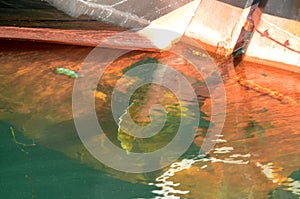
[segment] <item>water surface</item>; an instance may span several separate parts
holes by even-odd
[[[89,154],[81,142],[74,126],[72,111],[72,87],[75,79],[67,76],[55,73],[56,68],[61,67],[77,71],[92,48],[20,42],[1,41],[0,54],[0,85],[1,184],[0,195],[5,198],[176,198],[300,198],[300,179],[299,175],[300,161],[300,130],[299,119],[300,75],[255,64],[245,63],[234,66],[233,61],[229,59],[216,60],[225,85],[227,104],[226,120],[221,134],[215,137],[216,144],[208,155],[199,154],[208,127],[211,114],[211,101],[203,79],[193,69],[191,64],[176,55],[167,52],[159,53],[132,52],[115,61],[108,69],[97,87],[95,98],[95,105],[98,118],[105,131],[105,135],[117,146],[129,151],[146,152],[157,149],[169,142],[176,132],[179,117],[189,117],[188,110],[178,106],[177,98],[167,89],[148,84],[136,92],[129,107],[137,123],[144,124],[149,123],[148,109],[152,103],[158,102],[169,109],[169,118],[165,128],[160,135],[149,139],[138,140],[133,137],[123,137],[112,117],[110,106],[111,93],[116,82],[133,64],[143,61],[152,61],[166,64],[180,71],[195,88],[198,99],[201,118],[194,141],[186,153],[172,164],[158,171],[150,173],[132,174],[117,171],[102,164]],[[125,93],[138,78],[130,76],[116,92]],[[200,59],[205,67],[206,55],[188,48],[181,49]],[[105,143],[100,143],[103,148],[105,153]],[[218,87],[213,92],[218,93]],[[211,125],[221,125],[216,122]]]

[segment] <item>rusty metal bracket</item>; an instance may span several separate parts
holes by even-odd
[[[235,49],[241,47],[247,37],[247,33],[244,35],[243,29],[249,17],[254,11],[258,6],[258,2],[251,0],[244,1],[224,0],[202,0],[196,12],[194,17],[186,31],[186,36],[193,38],[199,41],[208,50],[216,53],[222,56],[227,56],[231,54]],[[232,2],[236,2],[240,6],[237,6]]]

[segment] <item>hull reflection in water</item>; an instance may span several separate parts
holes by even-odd
[[[57,68],[63,68],[77,73],[81,63],[87,55],[92,49],[83,47],[65,46],[33,43],[11,42],[2,42],[1,49],[1,75],[0,100],[1,108],[0,115],[3,120],[9,122],[14,125],[16,129],[21,130],[28,139],[33,140],[38,144],[64,153],[68,157],[77,160],[94,168],[104,170],[110,175],[120,179],[132,182],[136,182],[147,183],[148,178],[153,179],[156,174],[148,174],[146,178],[144,174],[125,174],[109,168],[102,164],[90,155],[81,142],[77,134],[74,126],[71,106],[72,104],[72,87],[75,79],[66,75],[56,73]],[[91,90],[86,92],[95,92],[97,114],[106,135],[114,144],[121,147],[118,138],[118,127],[111,115],[111,111],[109,105],[111,98],[110,94],[116,82],[123,74],[125,68],[141,60],[146,60],[150,57],[158,62],[173,66],[178,68],[186,74],[188,80],[198,88],[200,107],[203,99],[207,97],[207,92],[202,82],[194,75],[192,70],[189,70],[189,64],[184,60],[167,52],[161,54],[157,53],[151,53],[133,52],[118,60],[107,69],[96,91]],[[173,96],[166,93],[162,99],[161,103],[166,105],[170,104],[169,108],[171,113],[170,124],[176,119],[178,110],[173,105],[177,103]],[[110,153],[101,137],[94,138],[103,149],[104,153]],[[152,141],[139,144],[140,150],[151,148]],[[135,104],[139,103],[143,104],[144,90],[140,95],[136,94],[137,98]],[[161,145],[168,142],[169,136],[165,136],[161,138],[157,137]],[[124,88],[120,88],[119,92],[126,92],[126,85],[130,87],[130,81],[123,84]]]
[[[159,194],[158,198],[164,198],[168,196],[175,198],[290,198],[299,198],[300,188],[299,183],[300,151],[299,147],[300,139],[300,127],[298,123],[300,117],[299,108],[300,80],[299,75],[262,66],[257,66],[247,63],[243,63],[234,70],[226,67],[227,73],[224,79],[227,97],[227,113],[225,125],[221,136],[216,138],[216,147],[204,158],[199,160],[197,155],[189,159],[185,159],[175,165],[181,165],[175,168],[171,167],[160,177],[154,183],[159,188],[153,192]],[[203,105],[202,110],[209,114],[209,99]],[[195,143],[201,147],[202,138],[196,138]],[[244,83],[239,82],[243,78]]]
[[[0,86],[0,114],[1,120],[8,122],[21,131],[25,137],[36,144],[63,154],[67,157],[95,169],[105,171],[111,178],[118,179],[114,185],[120,180],[149,186],[156,198],[180,197],[185,198],[278,198],[282,197],[299,198],[300,137],[299,114],[300,84],[299,76],[291,73],[243,63],[233,70],[231,61],[219,67],[223,72],[227,98],[227,111],[226,120],[221,136],[215,137],[216,146],[205,158],[199,152],[209,122],[203,122],[199,127],[193,146],[179,160],[168,167],[156,172],[147,174],[129,174],[116,171],[103,165],[93,158],[83,146],[74,127],[71,109],[73,78],[54,73],[56,68],[66,68],[77,72],[83,60],[92,49],[80,47],[48,45],[22,43],[2,42],[0,61],[1,66],[0,73],[1,77]],[[106,134],[115,145],[121,147],[118,125],[114,121],[109,109],[110,95],[117,79],[122,76],[125,68],[139,61],[151,58],[180,70],[196,88],[201,111],[207,115],[202,114],[204,119],[209,120],[211,107],[210,99],[201,77],[195,76],[188,63],[176,56],[169,53],[153,53],[134,52],[121,58],[111,65],[103,76],[96,92],[96,100],[95,104],[98,117]],[[131,136],[127,143],[133,142],[133,150],[139,151],[156,149],[168,141],[166,137],[157,137],[161,145],[154,146],[141,140],[137,141]],[[150,89],[146,87],[136,93],[134,102],[135,110],[142,110],[138,104],[145,106],[144,93]],[[165,98],[158,97],[164,106],[177,104],[176,100],[172,94],[167,94]],[[118,91],[126,94],[126,88],[131,86],[129,81]],[[137,189],[136,198],[149,196],[143,192]],[[140,120],[147,121],[147,114],[142,113]],[[280,99],[292,99],[292,103],[286,103]],[[106,150],[105,143],[101,143],[102,137],[98,143]],[[222,124],[212,123],[217,126]],[[176,108],[173,117],[177,113]],[[217,88],[214,92],[218,94]]]

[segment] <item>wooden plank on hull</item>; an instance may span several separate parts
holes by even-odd
[[[83,30],[65,30],[59,29],[37,28],[30,28],[8,27],[0,27],[0,38],[10,40],[24,40],[29,41],[50,43],[72,45],[86,46],[95,47],[101,44],[102,47],[118,48],[123,49],[127,49],[129,50],[138,48],[141,50],[149,51],[150,50],[155,50],[153,44],[146,38],[134,32],[123,32],[120,37],[116,37],[113,42],[104,42],[113,37],[121,31],[112,31]],[[142,46],[146,46],[143,49]]]
[[[262,13],[259,9],[255,11],[253,17],[255,18],[259,17],[261,20],[255,20],[257,24],[255,24],[256,28],[249,43],[244,59],[245,61],[258,62],[262,64],[271,65],[274,67],[292,71],[296,72],[300,72],[300,23],[299,21],[282,18]]]
[[[195,0],[151,22],[150,25],[137,32],[124,32],[121,34],[121,38],[113,38],[114,42],[110,41],[104,44],[103,42],[121,32],[122,31],[108,31],[104,30],[100,31],[86,30],[62,30],[58,29],[26,28],[4,27],[0,27],[0,38],[10,39],[29,40],[34,41],[56,43],[89,46],[97,46],[101,43],[103,46],[114,48],[133,49],[137,48],[145,50],[154,49],[159,50],[169,48],[174,43],[180,40],[181,37],[184,33],[188,25],[192,19],[197,8],[201,0]],[[180,25],[174,25],[173,21],[178,21]]]

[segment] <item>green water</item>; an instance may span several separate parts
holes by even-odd
[[[50,198],[79,198],[98,198],[133,198],[144,197],[149,198],[153,197],[151,190],[151,186],[125,182],[111,177],[100,170],[96,170],[79,163],[78,161],[72,160],[60,153],[36,144],[35,146],[23,146],[14,142],[10,129],[11,125],[1,121],[0,124],[0,187],[0,197],[8,199],[25,198],[41,198],[45,199]],[[32,140],[25,139],[20,132],[15,131],[16,140],[21,143],[32,144]]]

